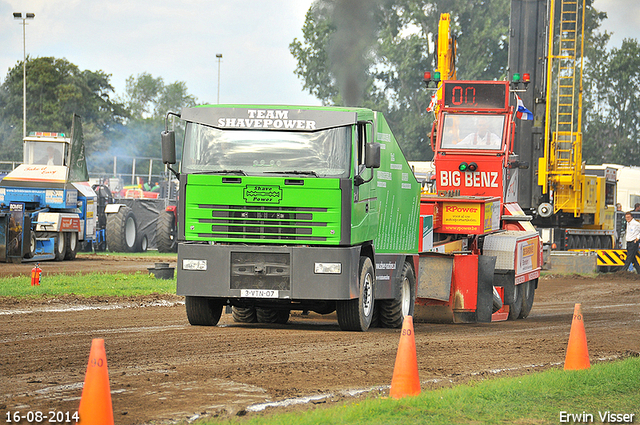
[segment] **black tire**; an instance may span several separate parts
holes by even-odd
[[[78,249],[78,234],[74,232],[70,232],[65,234],[66,238],[66,247],[65,260],[75,260]]]
[[[516,320],[519,318],[522,308],[523,291],[522,284],[518,285],[515,285],[514,292],[515,290],[515,300],[509,307],[509,311],[508,320]]]
[[[219,322],[223,308],[223,301],[219,299],[209,298],[204,297],[186,296],[185,301],[186,311],[188,320],[191,325],[202,326],[215,326]]]
[[[36,252],[37,243],[36,239],[36,235],[34,231],[30,232],[29,248],[28,252],[24,256],[29,259],[34,257]]]
[[[600,249],[601,247],[602,240],[601,240],[600,236],[596,236],[598,235],[594,236],[594,244],[593,248],[596,249]]]
[[[57,261],[61,261],[65,259],[66,251],[66,238],[65,233],[61,232],[56,235],[54,250],[55,260]]]
[[[164,253],[177,252],[177,230],[175,217],[173,212],[169,211],[159,213],[156,228],[156,243],[159,252]]]
[[[536,280],[531,280],[520,285],[522,288],[522,305],[520,313],[518,317],[519,319],[523,319],[527,318],[530,313],[533,306],[536,286],[537,286],[538,279],[534,279]]]
[[[141,235],[138,242],[137,243],[135,248],[135,252],[146,252],[148,248],[148,239],[147,235]]]
[[[359,291],[359,295],[357,299],[342,301],[337,302],[336,311],[339,325],[342,330],[353,331],[367,331],[371,324],[373,317],[375,299],[374,298],[374,290],[375,274],[371,259],[365,256],[361,256],[359,263],[359,278],[358,283]]]
[[[404,316],[413,316],[415,301],[415,291],[416,281],[413,269],[409,263],[405,262],[403,266],[401,277],[396,283],[399,287],[399,298],[395,299],[378,301],[376,304],[380,304],[380,319],[382,327],[391,328],[401,328],[404,320]]]
[[[244,323],[257,323],[257,315],[255,307],[240,307],[232,306],[232,317],[235,322]]]
[[[110,251],[117,252],[134,252],[137,238],[137,227],[135,217],[131,208],[127,206],[122,206],[117,213],[107,214],[106,238],[107,246]]]
[[[285,309],[256,308],[256,315],[258,323],[268,323],[285,324],[289,321],[290,311]]]
[[[370,328],[380,328],[381,326],[381,311],[380,300],[374,304],[374,307],[372,319],[370,326]]]

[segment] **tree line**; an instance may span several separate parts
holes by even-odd
[[[126,82],[125,94],[118,96],[110,82],[111,75],[103,71],[81,70],[68,60],[51,57],[26,58],[27,134],[32,131],[45,131],[66,133],[70,131],[73,113],[82,116],[86,155],[91,159],[88,164],[91,172],[108,172],[107,164],[113,156],[160,157],[160,133],[164,128],[164,116],[170,110],[178,112],[181,108],[196,105],[197,99],[188,90],[184,82],[165,83],[162,78],[145,73],[129,77]],[[23,107],[23,62],[19,61],[8,73],[0,88],[0,160],[20,161],[22,157]]]
[[[423,88],[422,73],[435,70],[435,44],[440,13],[450,13],[453,31],[458,41],[456,64],[458,79],[481,80],[502,80],[507,78],[510,0],[316,0],[306,14],[302,39],[295,39],[288,47],[297,61],[296,74],[303,80],[304,88],[327,105],[360,105],[384,112],[407,157],[412,160],[428,160],[432,158],[429,140],[433,114],[427,113],[431,93]],[[599,29],[607,14],[594,8],[592,0],[587,0],[585,12],[585,45],[583,89],[583,159],[590,164],[613,163],[624,165],[640,165],[640,48],[637,39],[625,39],[621,47],[607,48],[611,34]]]
[[[432,156],[429,139],[433,115],[426,112],[431,93],[423,88],[422,72],[435,69],[435,40],[440,13],[450,13],[454,32],[459,40],[456,66],[459,79],[499,80],[507,77],[509,14],[510,0],[328,0],[316,0],[307,12],[301,40],[294,39],[288,47],[297,62],[296,74],[301,80],[305,89],[326,105],[367,107],[384,112],[408,159],[413,160],[429,160]],[[117,95],[110,81],[111,75],[103,71],[82,70],[65,59],[49,57],[26,59],[27,81],[27,131],[69,131],[73,112],[82,116],[87,156],[97,158],[99,154],[160,157],[159,133],[163,130],[165,113],[199,103],[182,81],[167,83],[161,78],[145,73],[127,78],[125,94]],[[590,164],[606,162],[640,166],[640,46],[637,39],[626,39],[620,47],[606,48],[611,35],[598,29],[607,14],[593,8],[593,0],[587,0],[584,86],[583,157]],[[19,160],[22,156],[22,61],[10,69],[0,87],[0,160]],[[89,164],[91,170],[106,166],[97,160]]]

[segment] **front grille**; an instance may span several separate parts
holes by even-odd
[[[211,232],[198,232],[199,237],[227,238],[240,239],[274,240],[327,241],[327,236],[314,236],[313,228],[327,227],[327,222],[315,218],[327,212],[327,208],[284,207],[266,206],[223,205],[199,204],[199,209],[211,210],[211,218],[202,218],[197,221],[203,224],[211,224]]]
[[[252,252],[231,252],[231,268],[230,289],[258,289],[281,290],[290,290],[290,253]]]

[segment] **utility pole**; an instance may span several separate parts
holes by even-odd
[[[18,12],[13,12],[14,19],[21,19],[23,28],[23,138],[26,137],[26,20],[35,18],[35,13],[25,13],[24,18],[22,13]]]
[[[221,53],[217,53],[216,56],[218,63],[218,78],[217,97],[217,102],[219,105],[220,101],[219,95],[220,93],[220,65],[222,57],[222,55]]]

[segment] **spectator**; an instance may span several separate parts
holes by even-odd
[[[625,236],[627,253],[627,258],[626,258],[623,270],[627,271],[632,263],[636,269],[636,273],[640,273],[640,266],[636,257],[638,250],[638,243],[640,240],[640,223],[633,218],[631,212],[625,212],[625,219],[627,222],[627,227]]]

